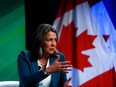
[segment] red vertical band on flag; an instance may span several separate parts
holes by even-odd
[[[74,8],[75,6],[80,4],[88,0],[61,0],[60,6],[56,17],[57,18],[61,16],[68,11]]]
[[[65,55],[68,61],[69,60],[74,66],[73,60],[72,57],[73,59],[76,55],[75,47],[76,41],[76,36],[75,38],[77,28],[76,30],[74,27],[74,23],[72,22],[67,26],[63,26],[61,34],[60,39],[57,45],[57,49],[65,54]],[[76,59],[75,57],[75,62],[77,62]]]

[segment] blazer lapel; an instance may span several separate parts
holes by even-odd
[[[32,63],[31,61],[31,67],[33,68],[31,68],[33,73],[38,71],[38,66],[37,61],[33,61]]]

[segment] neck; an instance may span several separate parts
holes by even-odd
[[[48,58],[46,57],[41,57],[39,60],[41,64],[42,65],[46,65]]]
[[[47,54],[43,54],[41,58],[48,59],[49,55]]]

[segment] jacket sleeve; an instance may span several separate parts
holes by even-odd
[[[25,87],[33,87],[38,84],[41,80],[45,79],[47,76],[45,75],[44,74],[43,70],[33,73],[31,71],[30,62],[28,57],[29,57],[24,51],[22,52],[18,55],[18,61],[17,59],[18,65],[18,72],[21,84]]]
[[[66,73],[62,72],[60,72],[60,79],[59,77],[58,87],[63,87],[65,82],[67,81]],[[66,59],[64,55],[65,54],[59,53],[60,55],[60,61],[66,61]]]

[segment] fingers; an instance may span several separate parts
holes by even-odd
[[[72,67],[72,65],[68,64],[63,65],[64,68]]]
[[[61,71],[67,73],[73,69],[70,68],[65,68],[61,69]]]
[[[71,76],[66,82],[65,81],[64,87],[72,87],[72,84],[70,82],[72,78]]]
[[[70,64],[70,61],[69,61],[60,62],[63,64],[61,65]]]
[[[52,69],[55,73],[55,71],[59,71],[67,73],[73,69],[71,69],[72,65],[71,66],[70,61],[67,61],[59,62],[60,56],[59,54],[52,65],[52,68],[54,69]]]
[[[59,62],[57,61],[60,59],[60,55],[58,55],[55,61]]]
[[[68,65],[64,64],[66,65],[60,65],[60,69],[69,69],[73,66],[72,65]]]
[[[69,82],[72,80],[72,77],[71,77],[66,81]]]
[[[63,61],[65,62],[60,62],[61,64],[59,69],[63,72],[67,73],[73,69],[71,68],[72,66],[69,61]]]

